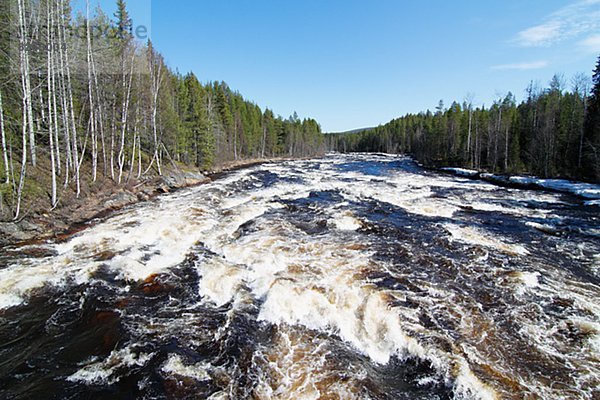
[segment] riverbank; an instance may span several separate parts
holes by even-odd
[[[532,176],[518,175],[505,175],[488,173],[471,169],[447,167],[437,168],[435,169],[441,172],[470,179],[486,181],[501,186],[520,189],[543,190],[559,193],[563,193],[576,196],[583,200],[585,205],[592,206],[600,206],[600,185],[563,179],[545,179]]]
[[[31,204],[23,217],[17,221],[0,221],[0,248],[50,240],[61,240],[87,227],[94,221],[102,220],[122,208],[141,202],[151,200],[162,194],[173,192],[180,189],[210,182],[229,172],[269,162],[279,162],[289,160],[289,158],[272,158],[268,159],[247,159],[224,163],[209,171],[171,166],[163,169],[163,175],[154,174],[131,180],[123,185],[119,185],[109,178],[99,177],[97,183],[84,189],[79,199],[72,193],[61,200],[58,207],[50,211],[46,202],[41,199]]]

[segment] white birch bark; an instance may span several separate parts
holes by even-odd
[[[53,57],[52,52],[53,28],[52,7],[48,3],[47,8],[47,70],[48,118],[48,127],[49,145],[51,161],[51,208],[55,207],[57,203],[57,184],[56,175],[54,139],[52,99],[53,88],[52,87],[52,77],[53,73],[52,62]]]
[[[72,147],[73,165],[75,174],[76,192],[76,196],[79,197],[81,192],[80,179],[80,167],[78,145],[78,141],[76,123],[74,111],[74,106],[69,59],[68,45],[65,41],[64,51],[66,80],[66,85],[70,115],[70,118],[72,141],[71,140]],[[61,28],[63,31],[63,37],[66,37],[66,21],[64,13],[61,13]],[[64,0],[60,0],[60,6],[61,10],[65,9],[64,4]]]
[[[122,180],[123,169],[125,161],[125,136],[127,125],[128,119],[129,105],[130,101],[133,78],[133,71],[135,59],[135,52],[132,48],[132,58],[131,62],[129,78],[127,86],[125,89],[125,96],[124,101],[122,106],[121,133],[121,141],[120,148],[118,156],[118,164],[119,168],[118,183],[120,184]]]
[[[0,91],[0,126],[2,146],[3,159],[4,163],[5,175],[5,182],[7,185],[10,181],[10,170],[8,156],[7,151],[6,134],[5,134],[4,115],[2,97],[2,93]]]
[[[26,173],[27,153],[27,145],[28,121],[27,109],[29,100],[26,79],[27,81],[26,74],[28,74],[28,67],[26,61],[27,57],[26,44],[26,36],[24,18],[24,12],[22,0],[18,0],[19,38],[19,51],[20,57],[19,61],[20,65],[22,100],[22,119],[21,123],[22,133],[22,158],[20,176],[16,196],[16,204],[14,214],[14,220],[18,219],[20,215],[21,203]]]
[[[94,102],[94,98],[92,86],[92,62],[93,64],[92,55],[91,33],[90,18],[90,7],[89,0],[86,0],[86,31],[87,53],[87,63],[88,85],[89,106],[90,112],[89,118],[90,122],[90,127],[92,159],[92,180],[94,183],[97,179],[97,163],[98,157],[97,146],[96,123],[96,116]]]
[[[59,98],[61,103],[61,117],[65,143],[66,158],[64,164],[65,168],[64,172],[64,187],[66,188],[70,181],[70,171],[73,164],[71,141],[71,137],[69,117],[69,109],[67,99],[67,93],[65,72],[64,49],[66,44],[64,30],[58,27],[57,31],[58,41],[57,64],[59,68],[58,78],[59,76],[59,88],[60,94]],[[56,1],[57,22],[61,12],[60,1]]]
[[[30,77],[30,72],[28,43],[28,31],[25,13],[25,6],[23,0],[17,0],[18,6],[20,54],[21,69],[24,102],[26,124],[28,129],[32,162],[35,167],[36,163],[36,157],[35,136],[33,126],[32,95]]]

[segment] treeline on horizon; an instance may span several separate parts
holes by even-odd
[[[592,80],[584,74],[577,74],[571,81],[571,90],[565,90],[564,79],[559,75],[555,75],[547,88],[541,89],[532,82],[526,90],[526,98],[518,105],[512,92],[498,99],[489,107],[473,107],[471,99],[462,103],[454,102],[447,108],[441,100],[435,110],[406,115],[375,128],[356,133],[328,135],[329,150],[344,152],[377,152],[410,154],[427,166],[443,166],[462,167],[501,173],[527,173],[545,177],[561,177],[600,182],[600,56]]]
[[[0,217],[8,209],[15,220],[20,216],[22,198],[45,197],[50,208],[56,207],[62,197],[70,193],[76,196],[99,180],[108,179],[122,185],[150,174],[162,174],[164,166],[188,165],[207,170],[225,162],[253,158],[310,156],[324,152],[324,142],[319,124],[313,119],[301,119],[295,114],[287,120],[245,99],[222,82],[201,83],[193,73],[183,75],[170,69],[150,41],[141,42],[134,36],[135,30],[124,0],[117,0],[117,13],[110,18],[99,8],[85,10],[74,18],[70,0],[7,0],[0,3],[0,128],[2,140],[2,159],[0,163]]]

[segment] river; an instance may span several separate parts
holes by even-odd
[[[226,174],[215,181],[126,208],[61,242],[5,249],[0,256],[0,399],[93,399],[135,398],[286,399],[599,399],[600,391],[600,216],[597,209],[568,194],[506,188],[422,169],[408,157],[384,155],[329,155],[320,159],[264,164]]]

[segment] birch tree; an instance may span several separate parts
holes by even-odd
[[[159,141],[157,131],[157,123],[158,97],[160,88],[162,81],[162,62],[160,58],[156,57],[151,42],[148,42],[148,51],[151,86],[151,123],[154,145],[153,157],[151,163],[155,161],[156,162],[159,175],[162,175],[161,162],[159,155]]]
[[[57,190],[56,167],[56,162],[54,142],[54,122],[55,118],[53,118],[54,112],[52,99],[54,90],[52,83],[53,81],[53,46],[54,28],[53,7],[48,0],[46,9],[47,15],[47,90],[48,100],[47,98],[48,113],[47,124],[48,128],[49,146],[51,162],[51,205],[53,209],[57,203]]]
[[[66,81],[66,92],[68,104],[71,127],[71,137],[73,164],[75,174],[76,196],[79,197],[81,192],[80,177],[80,159],[78,145],[77,127],[76,124],[74,106],[73,93],[71,77],[68,44],[65,39],[64,54],[63,52]],[[65,13],[65,0],[59,0],[61,21],[60,27],[63,31],[63,37],[67,38],[66,29],[67,23]]]
[[[10,170],[8,157],[7,150],[7,145],[5,129],[4,120],[4,111],[2,97],[2,93],[0,90],[0,130],[2,145],[2,150],[4,166],[5,174],[5,183],[8,184],[10,183]]]
[[[22,195],[25,182],[27,157],[27,138],[28,130],[32,129],[28,113],[30,106],[29,76],[29,66],[27,46],[27,34],[25,20],[23,0],[17,0],[18,6],[18,26],[19,48],[19,60],[22,96],[21,97],[22,102],[21,119],[22,145],[21,149],[22,157],[19,183],[17,188],[16,201],[14,216],[15,221],[19,218],[20,214]]]
[[[121,135],[120,148],[117,161],[119,169],[118,182],[120,184],[122,179],[123,169],[125,161],[125,137],[127,126],[128,120],[129,106],[130,102],[133,78],[133,73],[135,58],[135,52],[132,48],[132,56],[128,78],[127,86],[124,89],[124,98],[122,106],[121,129]]]
[[[89,0],[86,0],[86,52],[88,89],[89,113],[89,125],[91,140],[92,172],[92,180],[94,183],[97,179],[97,164],[98,158],[96,128],[97,119],[96,115],[93,86],[93,61],[92,48],[91,33],[90,10]]]
[[[36,166],[36,150],[33,117],[32,97],[30,73],[30,69],[29,34],[29,25],[27,18],[24,0],[17,0],[18,6],[19,34],[20,49],[21,55],[20,61],[21,65],[21,71],[23,83],[23,97],[28,130],[31,155],[32,161],[32,165]]]

